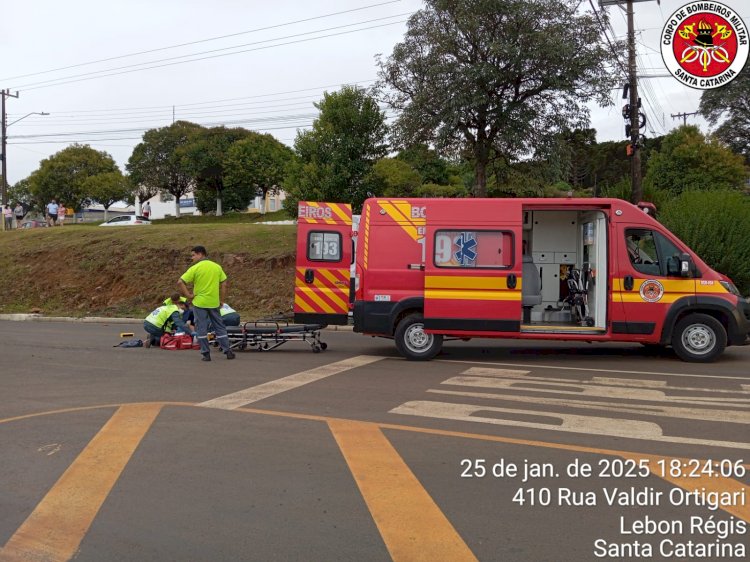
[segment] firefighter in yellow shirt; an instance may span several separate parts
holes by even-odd
[[[230,348],[225,326],[220,313],[220,307],[225,301],[227,282],[227,277],[220,265],[208,259],[206,248],[202,246],[194,246],[191,251],[191,258],[194,264],[179,278],[178,285],[182,294],[192,301],[193,311],[196,323],[197,338],[199,343],[203,361],[211,361],[210,348],[207,335],[209,323],[213,325],[217,342],[228,359],[234,359],[235,355]],[[188,283],[193,285],[192,292],[188,287]]]

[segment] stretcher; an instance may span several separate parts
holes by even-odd
[[[324,326],[317,324],[291,324],[285,321],[269,320],[261,320],[253,322],[247,322],[235,327],[227,327],[230,349],[242,351],[252,349],[259,351],[271,351],[288,342],[307,342],[315,354],[327,349],[327,344],[320,339],[320,331]]]

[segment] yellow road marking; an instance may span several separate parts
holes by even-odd
[[[66,561],[72,558],[106,498],[143,437],[156,418],[163,405],[157,404],[126,405],[119,408],[50,490],[0,552],[0,561],[7,562],[41,560],[48,562]]]
[[[386,429],[431,435],[436,435],[499,443],[552,449],[565,451],[634,459],[647,458],[654,459],[650,463],[651,468],[657,466],[654,461],[664,459],[668,463],[672,459],[689,460],[681,457],[656,456],[634,452],[601,448],[490,435],[386,423],[365,424],[382,431]],[[43,416],[112,407],[131,408],[145,408],[152,407],[157,411],[164,406],[196,407],[198,404],[181,402],[160,402],[139,404],[114,404],[63,409],[0,419],[0,424]],[[238,412],[311,421],[325,422],[331,426],[345,427],[354,424],[364,424],[353,420],[316,415],[243,407],[232,411]],[[690,478],[691,489],[705,487],[709,490],[722,491],[735,491],[745,484],[729,478],[716,478],[707,485]],[[737,509],[733,506],[722,506],[721,509],[750,523],[750,513],[745,505]],[[0,562],[14,562],[23,558],[7,558],[5,550],[0,550]],[[666,480],[685,488],[688,483],[686,479],[676,482],[667,478]],[[750,463],[741,465],[750,471]],[[58,558],[48,558],[54,562]],[[55,531],[54,526],[50,528]]]
[[[360,422],[329,421],[329,426],[343,454],[394,562],[406,561],[410,562],[444,560],[460,562],[478,560],[376,424]]]

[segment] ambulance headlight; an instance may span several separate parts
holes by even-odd
[[[736,296],[740,297],[742,296],[740,292],[737,288],[732,282],[720,280],[719,283],[730,293]]]

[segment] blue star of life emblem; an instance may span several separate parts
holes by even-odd
[[[459,249],[453,253],[459,265],[473,265],[477,256],[476,249],[477,244],[474,233],[466,232],[462,233],[454,239],[454,245]]]

